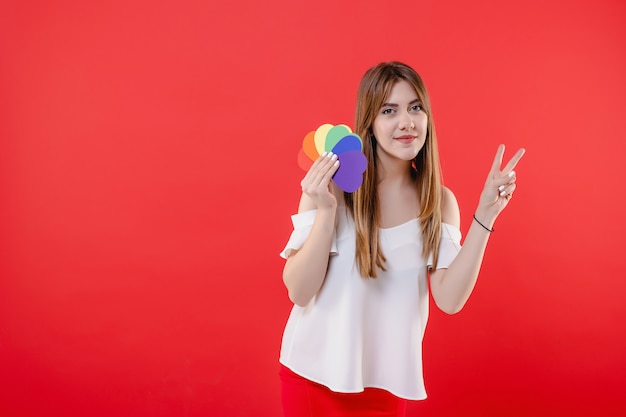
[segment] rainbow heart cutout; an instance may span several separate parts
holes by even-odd
[[[367,160],[362,151],[363,147],[362,139],[346,125],[323,124],[317,129],[308,133],[304,138],[302,147],[298,155],[298,164],[303,170],[308,171],[314,162],[323,152],[332,152],[337,155],[340,165],[333,177],[334,182],[344,191],[350,193],[356,191],[362,184],[364,171],[367,167]]]

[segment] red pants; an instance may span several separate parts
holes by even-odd
[[[306,379],[296,374],[282,364],[280,371],[282,402],[285,417],[405,417],[407,400],[399,398],[384,390],[375,388],[367,388],[361,393],[337,393],[324,386]]]

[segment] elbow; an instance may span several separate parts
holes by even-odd
[[[454,315],[460,312],[463,308],[465,303],[437,302],[435,303],[437,307],[443,312],[449,315]]]
[[[290,301],[296,305],[301,307],[305,307],[310,301],[312,297],[304,293],[301,288],[298,288],[294,283],[289,280],[287,274],[283,274],[283,281],[287,290]]]
[[[435,304],[439,310],[449,315],[455,315],[461,311],[467,302],[469,295],[458,294],[456,291],[451,291],[443,288],[439,285],[432,285],[432,294]]]
[[[458,313],[462,310],[462,306],[458,307],[450,308],[441,308],[441,310],[445,313],[449,315],[454,315]]]
[[[311,298],[309,296],[308,298],[294,292],[290,291],[288,291],[289,299],[290,299],[292,303],[301,307],[304,307],[310,302]]]

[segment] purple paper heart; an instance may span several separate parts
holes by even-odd
[[[364,154],[360,151],[348,151],[338,155],[338,160],[341,162],[339,168],[333,178],[336,184],[344,191],[350,193],[356,191],[361,186],[363,179],[362,175],[367,166],[367,160]]]

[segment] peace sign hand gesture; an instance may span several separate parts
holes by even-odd
[[[499,146],[480,198],[477,214],[487,222],[492,223],[499,214],[508,204],[516,188],[516,174],[514,169],[525,152],[525,148],[520,148],[512,158],[508,162],[502,170],[501,168],[505,146],[501,144]]]

